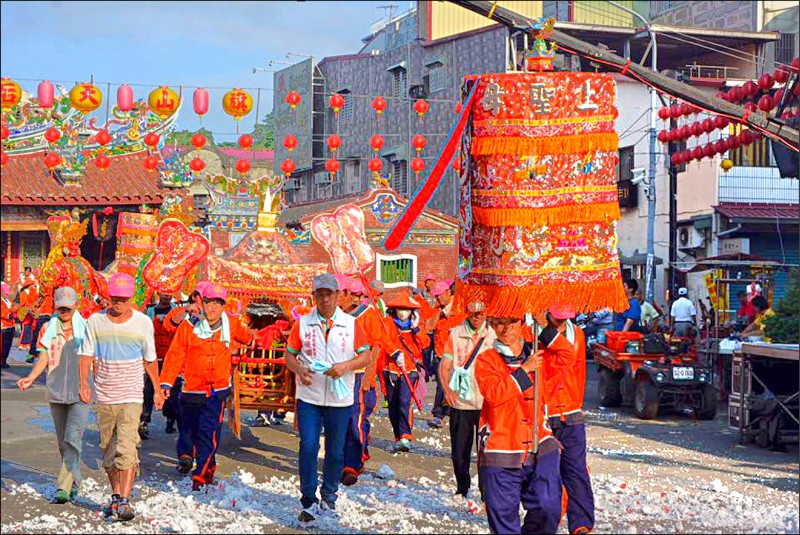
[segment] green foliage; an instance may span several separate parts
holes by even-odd
[[[191,146],[190,139],[197,132],[188,130],[177,130],[170,133],[167,138],[167,144],[171,145],[176,143],[180,146]],[[201,128],[198,132],[204,135],[207,141],[207,145],[214,145],[213,133],[205,128]]]
[[[771,339],[773,343],[788,343],[795,344],[800,343],[800,276],[797,269],[793,269],[789,277],[789,286],[785,295],[778,305],[774,308],[775,316],[765,319],[765,334]]]
[[[272,149],[274,148],[274,122],[273,113],[271,110],[264,118],[262,122],[256,125],[253,137],[255,147],[261,148]]]

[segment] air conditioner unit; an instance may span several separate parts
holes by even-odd
[[[413,85],[409,87],[409,97],[413,99],[422,99],[428,97],[428,92],[425,84]]]
[[[289,191],[299,190],[301,187],[300,181],[295,178],[288,178],[284,180],[284,190]]]
[[[705,235],[693,226],[684,226],[677,229],[677,244],[679,249],[691,249],[700,248],[705,246]]]

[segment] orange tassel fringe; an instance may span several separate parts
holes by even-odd
[[[595,134],[588,134],[552,137],[473,137],[471,151],[474,156],[503,154],[518,155],[545,154],[572,154],[583,153],[596,150],[618,150],[618,133],[597,133]]]
[[[608,307],[617,312],[622,312],[630,308],[620,277],[614,279],[591,282],[551,283],[539,285],[532,284],[521,288],[506,286],[472,285],[457,281],[454,306],[459,310],[463,310],[467,304],[475,300],[482,300],[487,305],[487,317],[505,317],[522,318],[527,311],[534,315],[543,313],[556,304],[574,307],[576,313],[596,311]]]
[[[473,206],[473,218],[476,223],[492,227],[509,226],[529,226],[563,224],[595,222],[602,222],[607,223],[619,220],[621,216],[618,202],[578,205],[571,205],[542,208],[485,208]]]

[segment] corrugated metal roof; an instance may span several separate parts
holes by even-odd
[[[797,220],[800,219],[800,207],[796,204],[754,204],[732,203],[724,203],[715,207],[715,210],[722,215],[735,220],[740,219],[793,219]]]

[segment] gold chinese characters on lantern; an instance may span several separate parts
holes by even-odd
[[[0,96],[0,100],[2,104],[2,110],[7,110],[15,106],[20,102],[22,95],[22,90],[19,84],[13,80],[7,78],[3,78]]]
[[[222,105],[225,112],[230,115],[236,120],[240,120],[252,110],[253,104],[253,98],[248,92],[240,88],[235,88],[225,94],[222,101]]]
[[[174,114],[178,109],[180,102],[180,97],[174,90],[167,86],[162,86],[150,92],[148,99],[148,104],[152,112],[157,115],[163,120],[168,118]]]
[[[69,94],[70,102],[71,106],[82,113],[87,114],[97,109],[102,103],[102,91],[91,83],[81,83],[72,88]]]

